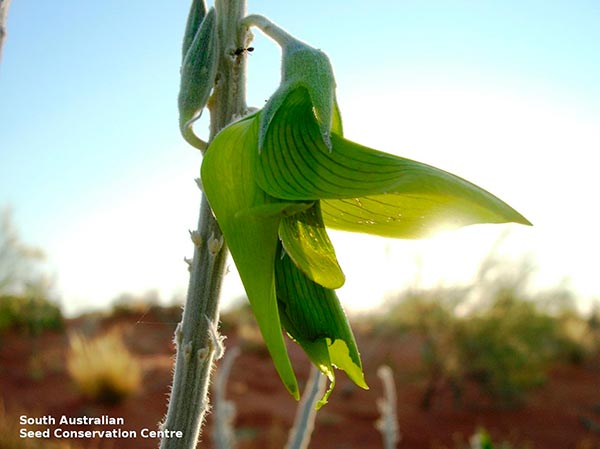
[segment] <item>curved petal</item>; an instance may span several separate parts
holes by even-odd
[[[384,237],[411,239],[417,239],[427,237],[440,230],[448,230],[478,223],[503,223],[512,221],[523,224],[530,224],[521,215],[509,220],[506,216],[475,203],[468,198],[454,197],[450,194],[420,193],[418,194],[386,194],[339,200],[325,200],[321,202],[324,223],[327,227],[345,231],[366,233]]]
[[[284,251],[277,259],[275,268],[277,295],[281,320],[285,328],[293,339],[302,347],[313,362],[329,379],[334,379],[331,365],[343,370],[356,385],[368,389],[365,382],[360,358],[353,334],[339,301],[334,291],[313,282],[300,271]],[[324,403],[331,392],[331,388],[320,404]]]
[[[297,88],[297,85],[290,83],[282,83],[275,92],[269,99],[262,110],[259,127],[258,144],[258,151],[261,153],[264,142],[264,136],[266,135],[272,121],[290,92]]]
[[[299,397],[297,382],[289,359],[283,338],[275,294],[274,263],[278,241],[278,232],[279,224],[285,210],[294,206],[268,196],[254,182],[250,168],[252,154],[257,151],[257,114],[227,127],[211,143],[204,157],[201,172],[204,190],[224,236],[238,270],[263,337],[273,359],[276,368],[283,382],[292,395]],[[258,210],[265,213],[251,213]]]
[[[270,36],[282,46],[282,80],[278,89],[271,97],[265,106],[259,133],[259,151],[261,151],[272,120],[277,114],[281,105],[285,103],[290,93],[301,88],[310,99],[312,115],[320,131],[321,140],[331,150],[330,134],[333,128],[337,106],[335,99],[335,80],[332,67],[328,57],[324,52],[292,37],[286,32],[271,24],[269,27],[271,31]]]
[[[463,226],[478,223],[498,223],[511,222],[530,224],[524,217],[498,198],[464,179],[428,165],[368,148],[345,139],[336,133],[331,134],[332,151],[323,143],[318,125],[312,113],[310,99],[304,89],[299,88],[290,93],[272,121],[262,151],[254,166],[257,182],[269,195],[288,200],[323,200],[323,210],[326,224],[349,230],[406,238],[421,237],[440,227]]]
[[[312,207],[304,211],[285,218],[280,222],[279,235],[285,250],[297,267],[313,281],[327,288],[336,289],[341,287],[345,281],[345,277],[338,263],[333,246],[328,236],[324,225],[319,202],[315,202]]]

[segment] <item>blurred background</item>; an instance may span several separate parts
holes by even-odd
[[[483,225],[440,234],[428,240],[400,241],[336,232],[330,233],[348,281],[338,294],[355,321],[368,381],[380,396],[376,370],[383,362],[395,369],[399,391],[401,431],[411,447],[469,447],[452,439],[457,428],[467,437],[480,425],[491,426],[514,447],[597,448],[600,425],[598,349],[599,334],[597,262],[599,252],[596,161],[600,142],[600,3],[593,1],[374,1],[287,2],[249,0],[248,12],[265,14],[296,36],[328,53],[334,67],[345,136],[361,144],[440,167],[485,188],[521,212],[535,226]],[[123,413],[132,425],[152,425],[162,417],[172,361],[171,338],[186,290],[188,275],[184,258],[193,255],[188,230],[196,227],[200,194],[193,179],[199,176],[201,156],[179,136],[177,110],[181,40],[190,2],[145,0],[96,2],[13,0],[7,18],[7,34],[0,63],[0,303],[0,384],[8,410],[34,407],[42,396],[48,413]],[[240,403],[241,447],[275,447],[294,416],[276,404],[292,405],[277,381],[243,300],[244,293],[232,263],[223,290],[224,331],[231,330],[230,344],[242,346],[241,369],[233,372],[229,391]],[[341,393],[321,415],[320,441],[348,436],[348,447],[366,447],[362,438],[377,417],[374,397],[341,384]],[[254,50],[248,57],[248,105],[261,107],[280,83],[279,49],[255,29]],[[99,391],[89,354],[108,354],[104,366],[113,366],[113,389]],[[299,376],[307,376],[306,360],[293,348],[293,362],[303,364]],[[208,137],[207,113],[196,125],[196,133]],[[556,435],[548,432],[548,419],[557,419]],[[364,415],[348,417],[349,410],[365,410]],[[13,424],[0,413],[0,427]],[[442,445],[431,446],[436,429]],[[147,404],[142,415],[134,398]],[[273,388],[260,383],[271,375]],[[252,390],[267,394],[252,400]]]

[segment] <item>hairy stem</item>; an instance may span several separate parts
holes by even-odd
[[[2,57],[2,51],[4,42],[6,35],[6,23],[9,5],[11,0],[0,0],[0,62]]]
[[[213,360],[222,350],[220,339],[216,332],[218,320],[218,303],[227,254],[222,234],[214,218],[206,198],[202,194],[198,227],[191,235],[195,248],[190,270],[188,293],[182,319],[175,333],[177,351],[173,382],[166,419],[162,426],[164,430],[183,432],[183,438],[162,438],[160,449],[192,449],[196,447],[202,423],[208,408],[208,388]],[[249,38],[246,28],[239,25],[245,14],[245,0],[216,0],[215,5],[217,13],[219,48],[218,73],[209,107],[211,114],[211,130],[209,142],[223,128],[236,118],[244,115],[247,109],[245,99],[245,53],[236,55],[236,49],[247,45]]]
[[[211,114],[210,135],[210,141],[223,128],[233,120],[241,117],[247,113],[246,96],[245,63],[248,53],[244,51],[252,40],[252,36],[247,27],[240,25],[246,11],[245,0],[215,0],[215,6],[217,11],[218,33],[220,56],[213,94],[209,100],[208,106]]]
[[[264,16],[256,14],[252,14],[243,19],[242,24],[247,27],[256,26],[268,36],[276,42],[279,46],[283,47],[292,45],[294,43],[298,42],[298,40]]]
[[[235,446],[235,432],[233,427],[233,423],[235,418],[235,406],[233,402],[226,399],[225,395],[226,387],[234,360],[240,354],[241,350],[237,346],[228,350],[216,374],[213,390],[214,398],[214,423],[212,439],[215,449],[233,449]]]

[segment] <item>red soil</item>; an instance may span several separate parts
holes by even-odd
[[[437,396],[430,411],[423,411],[419,405],[426,385],[422,375],[418,339],[408,336],[381,337],[368,332],[357,331],[357,339],[363,357],[366,379],[372,390],[364,391],[354,386],[339,372],[337,386],[328,404],[318,413],[315,431],[310,445],[311,449],[376,449],[384,447],[374,424],[378,417],[376,402],[383,392],[376,370],[382,363],[393,368],[397,388],[398,418],[402,439],[399,449],[464,448],[457,441],[465,442],[480,427],[487,429],[497,441],[511,441],[515,448],[556,449],[600,449],[600,361],[581,366],[559,366],[552,370],[546,384],[530,393],[523,407],[508,409],[490,405],[475,389],[468,391],[463,405],[454,407],[450,393]],[[147,314],[141,321],[136,317],[116,319],[81,318],[67,322],[68,330],[100,331],[116,325],[122,327],[128,347],[142,360],[144,372],[143,386],[136,395],[115,406],[95,404],[83,399],[74,387],[65,369],[65,355],[68,344],[67,333],[46,333],[37,338],[11,334],[0,338],[0,408],[2,400],[9,419],[17,424],[20,413],[38,417],[44,415],[77,417],[82,415],[124,417],[124,429],[155,428],[165,413],[174,352],[171,341],[178,317],[164,312]],[[274,370],[272,363],[260,345],[250,343],[230,333],[225,346],[241,345],[243,353],[235,360],[226,395],[236,406],[237,449],[282,449],[294,417],[296,403],[285,391]],[[97,449],[144,449],[158,447],[158,440],[137,438],[125,440],[77,440],[74,446]],[[302,386],[308,375],[309,365],[303,353],[291,343],[290,354]],[[209,415],[199,448],[213,448],[210,438],[212,419]]]

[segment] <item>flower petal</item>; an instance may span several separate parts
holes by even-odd
[[[283,382],[292,395],[299,398],[297,382],[287,352],[283,338],[275,294],[274,263],[278,241],[278,227],[284,212],[295,205],[268,196],[254,182],[251,170],[251,157],[257,150],[257,128],[259,115],[255,114],[226,128],[213,140],[204,156],[201,173],[204,190],[228,245],[238,270],[265,342],[270,352],[277,370]]]
[[[331,134],[332,151],[325,145],[311,107],[310,99],[305,90],[300,88],[290,93],[271,122],[262,151],[255,164],[256,181],[269,195],[288,200],[312,200],[323,199],[323,212],[326,225],[354,231],[369,232],[380,235],[408,238],[421,237],[442,226],[455,227],[478,223],[498,223],[511,222],[530,224],[525,218],[497,197],[459,177],[428,165],[368,148],[345,139],[335,132]]]
[[[316,407],[317,410],[326,404],[336,384],[335,372],[331,362],[328,346],[326,339],[320,339],[313,341],[301,340],[301,341],[294,339],[291,332],[287,331],[293,340],[300,345],[311,361],[330,381],[329,387],[321,399],[317,402]],[[286,323],[286,317],[282,315],[281,319],[284,326],[287,330]],[[287,326],[293,326],[290,322]]]
[[[415,239],[427,237],[442,229],[448,230],[478,223],[503,223],[512,221],[523,224],[530,224],[524,218],[517,216],[509,220],[503,215],[471,201],[469,197],[452,196],[451,191],[446,193],[386,194],[339,200],[325,200],[321,202],[324,223],[327,227],[345,231],[366,233],[384,237]]]
[[[339,301],[334,291],[323,287],[312,281],[300,271],[287,255],[283,252],[281,257],[277,258],[275,268],[277,295],[281,320],[285,328],[293,339],[301,346],[317,367],[332,380],[333,373],[331,369],[332,365],[345,371],[351,380],[360,387],[367,389],[362,370],[360,358],[353,334]],[[328,393],[321,402],[326,401]]]
[[[338,263],[333,246],[328,236],[324,225],[319,202],[315,202],[312,207],[300,213],[285,218],[280,222],[279,235],[285,250],[297,267],[313,281],[327,288],[335,289],[341,287],[345,281],[345,277]]]

